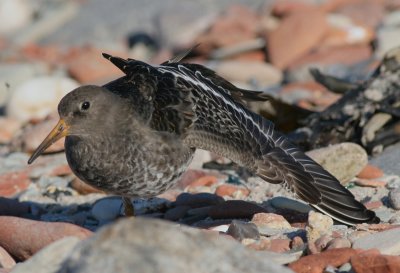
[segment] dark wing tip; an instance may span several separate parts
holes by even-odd
[[[124,59],[119,57],[115,57],[106,53],[102,53],[102,56],[110,61],[123,72],[126,74],[129,72],[127,70],[128,66],[128,61]]]
[[[112,56],[106,53],[102,53],[102,56],[107,59],[109,60],[113,57]]]

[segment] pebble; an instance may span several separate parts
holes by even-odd
[[[2,247],[0,245],[0,268],[4,268],[9,269],[13,268],[16,264],[15,260],[11,257],[9,253]]]
[[[355,273],[376,273],[374,272],[385,273],[400,272],[400,257],[396,256],[384,255],[380,255],[379,251],[374,250],[370,250],[361,253],[352,257],[351,258],[351,264]]]
[[[184,217],[188,211],[188,210],[192,209],[188,206],[177,206],[166,211],[164,215],[164,219],[172,221],[176,221]]]
[[[349,248],[343,248],[341,249],[333,249],[325,251],[321,253],[307,256],[303,257],[296,261],[289,264],[288,267],[297,273],[322,273],[325,268],[329,265],[339,267],[344,264],[350,261],[350,259],[353,255],[357,254],[357,250]]]
[[[270,243],[270,247],[267,249],[270,251],[281,253],[286,252],[290,250],[290,246],[291,240],[289,239],[272,239]]]
[[[0,34],[4,35],[6,34],[10,34],[14,32],[19,30],[30,23],[33,17],[34,11],[32,3],[30,1],[22,0],[17,0],[13,1],[0,1]]]
[[[191,183],[190,182],[190,187],[208,186],[209,187],[217,183],[218,181],[217,177],[209,175],[208,175],[201,177],[195,180]]]
[[[43,222],[8,216],[0,216],[0,241],[2,245],[11,255],[19,260],[23,261],[29,258],[39,250],[53,242],[61,238],[68,236],[75,236],[84,239],[91,235],[92,232],[84,228],[72,224],[59,222],[53,223],[49,223]]]
[[[304,243],[303,239],[299,236],[296,236],[292,239],[291,244],[291,249],[297,250],[302,249],[303,249],[304,245]]]
[[[257,273],[265,272],[278,273],[290,273],[290,270],[278,264],[275,260],[282,259],[282,255],[270,255],[266,252],[257,252],[247,249],[236,241],[212,232],[206,232],[196,229],[183,226],[179,227],[166,221],[137,217],[134,222],[130,219],[124,219],[106,227],[95,234],[92,238],[81,243],[74,249],[74,253],[63,262],[59,272],[97,272],[101,273],[110,272],[131,272],[133,267],[137,272],[159,272],[161,267],[163,272],[191,272],[196,273],[205,272],[236,273],[242,272]]]
[[[232,82],[247,83],[252,82],[256,82],[260,86],[270,86],[278,84],[283,80],[283,74],[280,70],[269,64],[264,62],[256,62],[246,61],[232,60],[230,61],[225,61],[221,62],[216,65],[215,70],[219,75]]]
[[[309,242],[313,242],[315,241],[323,235],[328,235],[329,237],[332,233],[333,221],[329,216],[316,212],[312,211],[310,211],[306,228],[307,234],[307,241]]]
[[[389,191],[389,196],[388,194],[390,205],[391,203],[392,208],[394,208],[396,210],[400,210],[400,188],[396,188]]]
[[[309,211],[313,209],[307,204],[300,201],[291,199],[284,197],[275,197],[270,200],[272,206],[279,209],[287,209],[302,213],[309,213]]]
[[[314,254],[322,252],[326,248],[328,244],[332,239],[332,238],[330,235],[324,234],[316,240],[314,241],[309,241],[308,244],[308,251],[310,254]]]
[[[179,195],[174,203],[175,206],[188,206],[192,208],[195,208],[207,206],[220,204],[225,202],[225,201],[222,197],[209,193],[201,193],[193,194],[187,193],[183,193]]]
[[[266,209],[256,204],[240,200],[230,200],[223,203],[213,206],[209,211],[209,216],[214,219],[240,218],[251,218],[254,214],[262,212],[266,212]]]
[[[357,176],[358,178],[365,179],[376,179],[381,177],[384,175],[383,171],[379,168],[370,164],[367,164],[361,171]]]
[[[351,243],[348,239],[344,238],[335,238],[328,242],[326,249],[343,248],[349,248],[351,247]]]
[[[29,171],[27,170],[21,170],[19,171],[15,171],[1,174],[0,177],[0,196],[7,197],[12,197],[23,191],[27,189],[31,182],[29,178]]]
[[[391,255],[400,255],[400,240],[394,240],[394,238],[400,238],[400,228],[395,228],[388,230],[363,236],[355,240],[352,247],[355,249],[368,249],[375,248],[379,250],[382,254]]]
[[[15,119],[7,117],[0,117],[0,144],[6,144],[10,143],[13,138],[20,129],[22,127],[22,123]]]
[[[268,51],[271,63],[281,69],[285,68],[295,60],[303,56],[311,50],[316,47],[325,34],[328,29],[327,21],[324,13],[316,9],[309,9],[301,11],[293,12],[282,20],[278,27],[267,34]]]
[[[245,189],[247,188],[238,187],[234,185],[228,184],[224,184],[219,186],[218,186],[215,191],[215,194],[222,197],[227,196],[234,197],[236,193],[240,192],[242,195],[243,196],[248,196],[249,194],[249,190]]]
[[[227,234],[231,235],[231,236],[239,241],[241,241],[246,238],[248,238],[257,240],[261,237],[255,224],[237,220],[233,220],[229,227],[227,231]]]
[[[18,200],[6,198],[4,197],[0,197],[0,215],[7,216],[21,216],[29,213],[31,209],[31,205],[26,202],[19,202]]]
[[[341,143],[328,146],[323,148],[317,149],[307,152],[307,155],[320,164],[329,172],[333,175],[344,185],[348,184],[351,180],[363,170],[367,164],[368,160],[368,156],[366,152],[360,145],[353,143]]]
[[[123,208],[122,201],[121,197],[108,197],[97,200],[94,204],[93,204],[91,212],[92,216],[102,224],[107,223],[114,220],[120,216],[122,212]]]
[[[68,236],[60,239],[50,244],[38,252],[31,258],[22,263],[18,263],[13,269],[12,273],[38,272],[43,273],[56,273],[60,268],[64,260],[73,253],[74,248],[76,247],[81,240],[77,237],[72,236]]]
[[[17,137],[13,143],[14,146],[19,146],[18,149],[28,153],[33,153],[43,140],[56,125],[58,121],[58,117],[53,113],[49,118],[41,122],[25,127],[23,131]],[[64,150],[64,138],[61,138],[53,144],[47,149],[46,149],[45,153],[55,152],[59,152]],[[56,109],[55,105],[52,110]]]
[[[27,81],[16,87],[11,96],[7,105],[7,112],[8,116],[17,120],[24,122],[34,119],[41,120],[57,109],[57,106],[62,97],[77,87],[78,87],[78,83],[69,78],[44,76],[42,77],[38,77]]]
[[[358,186],[365,187],[372,187],[376,188],[377,187],[385,187],[387,183],[388,182],[382,181],[373,180],[365,179],[361,179],[359,178],[355,180],[355,184]]]
[[[90,47],[79,48],[74,52],[74,56],[67,59],[68,72],[71,76],[79,82],[83,84],[92,84],[102,82],[106,82],[109,80],[114,79],[123,75],[119,69],[106,59],[101,57],[102,50],[88,46]],[[127,54],[119,52],[107,52],[108,54],[118,56],[123,56]]]
[[[256,226],[266,228],[264,227],[275,229],[289,229],[292,227],[291,226],[283,216],[271,213],[258,213],[253,216],[251,222],[255,224]]]

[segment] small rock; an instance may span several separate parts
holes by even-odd
[[[92,232],[84,228],[72,224],[59,222],[53,223],[42,222],[7,216],[0,216],[0,240],[1,244],[8,252],[19,260],[23,261],[27,259],[44,247],[61,238],[69,236],[75,236],[82,239],[86,238],[92,234]]]
[[[365,179],[361,179],[359,178],[355,180],[355,184],[358,186],[365,187],[375,187],[373,188],[381,187],[385,187],[387,183],[388,182],[382,181],[373,180]]]
[[[332,239],[332,237],[328,235],[324,234],[314,242],[312,241],[308,243],[308,252],[312,254],[314,254],[322,252],[326,248],[328,244]]]
[[[69,78],[55,77],[46,77],[39,77],[29,80],[18,86],[16,88],[12,94],[7,105],[7,112],[8,116],[21,122],[25,122],[34,119],[43,119],[51,113],[56,110],[59,102],[65,95],[78,86],[76,82]]]
[[[22,0],[16,0],[14,1],[0,1],[0,33],[2,36],[6,34],[10,34],[14,33],[23,27],[28,25],[31,21],[33,17],[34,12],[33,5],[30,1]]]
[[[91,212],[92,216],[102,224],[107,223],[114,220],[120,216],[121,215],[123,204],[122,206],[122,201],[121,197],[107,197],[98,200],[93,204]]]
[[[282,253],[290,250],[290,244],[291,240],[287,239],[272,239],[270,243],[270,247],[267,249],[274,252]]]
[[[355,273],[391,273],[400,272],[400,257],[396,256],[386,255],[380,255],[379,251],[373,250],[369,250],[353,256],[351,258],[351,264]]]
[[[313,242],[315,241],[323,235],[326,235],[331,236],[332,233],[333,221],[330,217],[317,212],[311,211],[310,211],[306,228],[307,234],[307,238],[308,242]]]
[[[395,228],[389,230],[367,235],[359,238],[355,240],[352,247],[355,249],[359,248],[364,249],[368,249],[375,248],[379,250],[382,254],[393,255],[400,255],[400,240],[393,240],[400,237],[400,228]]]
[[[11,257],[9,253],[2,247],[0,245],[0,268],[4,268],[9,269],[13,268],[16,264],[15,260]]]
[[[17,171],[5,173],[0,175],[0,196],[7,197],[12,197],[21,192],[27,189],[31,182],[29,178],[29,172],[26,170],[19,170],[21,171]]]
[[[281,82],[283,78],[282,72],[273,66],[267,63],[263,62],[244,61],[234,60],[229,61],[223,61],[217,64],[215,68],[214,68],[217,74],[232,82],[246,83],[255,81],[258,85],[263,86],[268,86],[275,85]]]
[[[0,215],[7,216],[21,216],[30,212],[30,206],[28,203],[24,202],[19,202],[18,200],[1,197],[0,198]]]
[[[400,224],[400,213],[399,215],[398,213],[394,215],[390,218],[389,223],[392,224]]]
[[[207,32],[199,37],[196,41],[196,43],[201,44],[200,50],[207,54],[213,49],[237,44],[247,40],[251,40],[256,38],[257,32],[259,25],[259,16],[252,10],[247,7],[240,5],[231,5],[222,15],[218,17],[214,24],[212,24]]]
[[[389,197],[389,201],[392,207],[397,210],[400,210],[400,188],[398,188],[390,190],[388,197]]]
[[[233,220],[229,227],[227,231],[227,234],[231,235],[231,236],[239,241],[241,241],[245,238],[256,239],[257,241],[260,237],[256,224],[235,220]]]
[[[177,206],[179,207],[175,207],[168,210],[166,212],[164,215],[164,219],[172,221],[176,221],[182,218],[186,215],[187,211],[191,209],[189,206]]]
[[[251,218],[254,214],[262,212],[267,212],[266,209],[258,205],[248,202],[240,200],[230,200],[223,203],[213,206],[209,211],[209,216],[214,219],[218,219],[241,218]]]
[[[229,184],[224,184],[217,187],[215,193],[216,195],[224,197],[225,196],[229,196],[233,197],[234,196],[236,192],[240,191],[243,196],[248,196],[250,191],[244,188]]]
[[[207,206],[220,204],[225,202],[225,200],[221,197],[213,194],[207,193],[189,194],[191,193],[181,193],[177,198],[175,202],[175,206],[188,206],[192,208],[195,208]]]
[[[353,255],[357,254],[357,250],[349,248],[344,248],[340,249],[333,249],[317,254],[307,256],[303,257],[296,261],[289,264],[288,267],[297,273],[322,273],[325,268],[329,265],[339,267],[344,264],[350,261],[350,259]]]
[[[284,197],[275,197],[270,200],[272,206],[278,209],[286,209],[291,210],[302,213],[309,213],[309,211],[313,209],[308,205],[305,203],[295,200]]]
[[[259,251],[265,250],[269,250],[269,249],[271,245],[271,241],[270,239],[265,237],[261,237],[260,239],[255,241],[255,240],[246,244],[244,243],[246,242],[242,241],[242,244],[246,245],[246,246],[247,248]]]
[[[369,164],[365,166],[357,176],[358,178],[367,179],[376,179],[381,177],[384,175],[383,171],[379,168]]]
[[[184,189],[188,187],[194,181],[201,178],[201,177],[209,175],[206,172],[202,170],[192,169],[188,169],[179,179],[177,182],[177,187],[181,189]]]
[[[352,244],[354,244],[355,241],[362,237],[367,236],[371,234],[372,233],[364,230],[357,230],[353,232],[347,237]]]
[[[50,118],[43,121],[42,122],[25,127],[21,134],[17,136],[16,140],[13,141],[13,145],[19,145],[18,149],[22,149],[24,152],[31,153],[36,150],[36,148],[40,145],[43,140],[56,125],[58,121],[58,118],[54,113]],[[59,152],[64,150],[64,138],[57,141],[48,148],[46,149],[45,153],[54,152]]]
[[[266,252],[257,252],[249,250],[234,240],[229,239],[214,232],[206,232],[196,229],[185,227],[179,227],[166,221],[138,218],[133,221],[129,219],[120,220],[116,224],[110,225],[97,232],[92,238],[81,243],[74,249],[74,253],[64,261],[62,268],[59,272],[66,272],[83,273],[96,272],[100,273],[113,272],[128,273],[133,269],[138,272],[160,272],[160,267],[164,273],[180,272],[189,272],[196,273],[205,272],[236,273],[242,272],[255,273],[267,272],[274,273],[288,273],[292,271],[274,262],[276,255],[270,255]]]
[[[325,34],[328,28],[327,21],[324,13],[316,9],[308,9],[292,13],[283,19],[279,26],[267,35],[267,40],[270,60],[272,64],[281,69],[287,67],[290,63],[309,52],[312,48],[316,47]]]
[[[191,187],[208,186],[208,187],[213,185],[217,183],[218,181],[218,180],[215,176],[207,175],[202,177],[201,177],[193,181],[189,186]]]
[[[305,56],[298,59],[294,62],[290,64],[290,69],[302,69],[302,67],[311,65],[314,66],[317,64],[325,66],[330,65],[334,65],[339,63],[343,65],[353,65],[360,62],[369,59],[373,53],[369,45],[352,45],[350,46],[344,46],[328,48],[318,49],[313,51]]]
[[[80,242],[80,238],[72,236],[68,236],[58,240],[50,244],[35,254],[34,256],[22,263],[18,263],[13,269],[12,273],[38,272],[43,273],[54,273],[59,272],[63,262],[67,257],[71,255],[75,246]]]
[[[266,227],[276,229],[289,229],[292,227],[291,226],[283,216],[272,213],[258,213],[253,216],[251,222],[258,226]]]
[[[309,156],[318,163],[325,169],[337,178],[341,183],[341,184],[345,185],[358,174],[359,174],[362,169],[364,169],[368,162],[368,156],[366,152],[360,145],[353,143],[340,143],[307,152],[308,157]]]
[[[351,247],[351,243],[348,239],[344,238],[335,238],[328,242],[326,249],[341,248],[349,248]]]
[[[383,205],[382,201],[378,200],[379,201],[372,201],[364,204],[366,208],[371,210],[372,209],[376,209],[382,207]]]
[[[0,117],[0,144],[8,144],[12,139],[18,130],[21,128],[22,124],[17,120],[12,118],[6,117]]]
[[[304,247],[304,243],[303,239],[299,236],[296,236],[292,239],[291,244],[291,248],[296,250],[298,249],[302,249]]]
[[[83,84],[105,82],[115,77],[122,76],[122,72],[116,67],[106,59],[102,57],[102,51],[96,48],[92,47],[87,47],[85,48],[77,49],[68,59],[68,71],[72,77],[78,81]],[[109,54],[118,56],[122,56],[127,54],[111,52],[106,52]]]

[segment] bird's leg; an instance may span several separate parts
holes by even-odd
[[[124,209],[124,213],[126,217],[133,217],[134,215],[134,206],[133,206],[130,198],[126,197],[122,197],[123,205]]]

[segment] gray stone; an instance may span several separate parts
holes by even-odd
[[[396,27],[383,27],[385,28],[380,28],[377,33],[378,44],[378,48],[376,52],[377,56],[382,57],[390,50],[400,45],[400,29]]]
[[[260,238],[260,234],[258,230],[256,225],[253,223],[246,222],[237,220],[233,220],[229,227],[227,231],[227,234],[231,235],[231,236],[240,241],[244,239],[245,238],[255,239],[259,239]]]
[[[80,242],[80,239],[76,237],[66,237],[49,245],[38,252],[32,257],[23,263],[19,263],[13,268],[12,273],[40,272],[41,273],[54,273],[58,271],[61,267],[61,263],[67,258],[72,251],[75,246]]]
[[[168,210],[166,212],[164,215],[164,219],[170,220],[172,221],[176,221],[184,217],[190,208],[189,206],[177,206],[179,207],[175,207]]]
[[[399,143],[392,145],[385,148],[381,154],[375,156],[371,159],[369,163],[372,165],[376,166],[382,170],[386,175],[397,175],[397,177],[400,173],[400,164],[398,164],[399,159],[400,147],[400,143]]]
[[[153,219],[136,218],[136,219],[123,219],[100,230],[94,236],[83,242],[77,247],[69,258],[65,260],[62,267],[57,273],[73,273],[96,272],[100,273],[119,272],[139,272],[144,273],[157,272],[190,272],[194,273],[201,272],[217,272],[221,273],[252,272],[288,273],[293,271],[272,261],[275,257],[266,253],[262,253],[249,250],[237,242],[226,238],[218,234],[206,232],[186,227],[178,227],[167,222]]]
[[[345,185],[358,174],[367,165],[368,161],[368,156],[365,150],[361,146],[354,143],[341,143],[337,144],[307,152],[307,155],[321,165],[329,172],[337,178],[341,183],[341,184]]]
[[[99,221],[101,223],[107,223],[114,220],[119,216],[122,214],[122,199],[119,197],[107,197],[96,201],[93,205],[92,210],[91,212],[93,217]]]
[[[224,202],[225,201],[222,197],[209,193],[201,193],[195,194],[185,193],[181,193],[177,198],[175,202],[176,207],[177,206],[188,206],[192,208],[195,208],[207,206],[219,204]]]
[[[400,238],[400,228],[395,228],[388,230],[368,235],[361,237],[355,240],[353,244],[353,248],[356,249],[358,248],[365,249],[377,248],[382,254],[391,255],[400,255],[400,240],[397,238]]]
[[[275,197],[270,200],[272,206],[276,208],[293,210],[302,213],[308,213],[308,212],[313,209],[308,205],[307,204],[302,202],[302,201],[295,200],[284,197]]]
[[[389,197],[389,201],[392,207],[397,210],[400,210],[400,188],[398,188],[390,190],[388,197]]]

